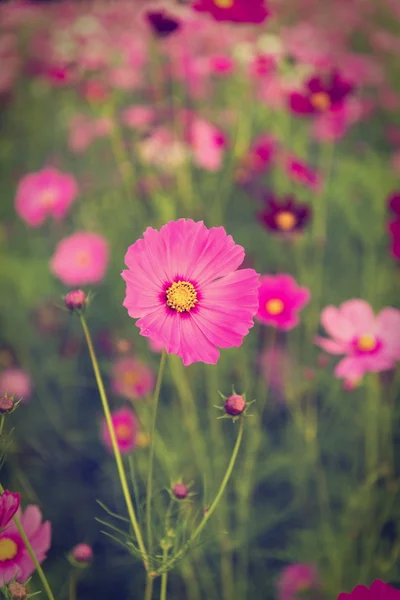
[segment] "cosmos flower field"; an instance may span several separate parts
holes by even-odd
[[[90,600],[127,599],[198,600],[400,600],[400,275],[400,7],[397,1],[240,0],[33,2],[13,0],[0,4],[0,592],[5,599]]]

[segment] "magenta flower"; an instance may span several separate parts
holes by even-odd
[[[230,21],[238,23],[262,23],[270,16],[264,0],[195,0],[193,7],[196,11],[209,13],[216,21]]]
[[[72,175],[60,172],[56,169],[47,167],[38,172],[26,174],[19,183],[16,194],[15,203],[16,212],[26,223],[32,227],[37,227],[43,224],[43,223],[48,216],[52,216],[56,220],[62,220],[66,215],[70,206],[76,199],[78,192],[78,187],[75,179]]]
[[[290,108],[294,113],[302,115],[312,115],[330,111],[342,106],[345,99],[352,92],[353,87],[348,81],[344,80],[338,72],[333,72],[327,77],[313,77],[306,82],[304,93],[292,92],[289,96],[289,100]]]
[[[247,153],[240,159],[236,174],[236,180],[240,183],[246,183],[256,177],[265,174],[272,165],[276,154],[278,144],[274,137],[268,134],[262,134],[254,139]]]
[[[32,383],[29,374],[23,369],[16,367],[8,367],[0,375],[0,394],[2,395],[7,392],[8,396],[15,396],[15,400],[24,399],[24,401],[30,398],[32,391]]]
[[[137,418],[134,412],[130,409],[125,407],[112,412],[112,421],[118,446],[121,453],[130,453],[136,446],[136,440],[139,428]],[[112,447],[111,438],[107,423],[105,419],[103,419],[101,433],[103,441],[107,448],[112,452]]]
[[[278,596],[278,600],[300,600],[301,597],[305,597],[305,592],[317,589],[319,586],[318,576],[315,566],[300,563],[287,566],[281,572],[277,582]]]
[[[35,569],[34,563],[30,557],[23,541],[14,523],[12,521],[9,526],[0,533],[0,585],[9,584],[15,577],[18,582],[24,583],[31,576]],[[27,536],[38,560],[40,563],[44,561],[51,542],[51,526],[49,521],[42,523],[42,515],[40,509],[36,506],[29,504],[23,514],[19,509],[16,513]]]
[[[400,600],[400,590],[394,588],[380,580],[375,580],[368,589],[365,585],[357,585],[351,593],[340,593],[337,600]]]
[[[388,206],[391,211],[395,214],[395,217],[389,221],[388,226],[388,231],[391,238],[391,251],[394,258],[400,259],[400,192],[396,191],[397,192],[392,193],[388,200]]]
[[[87,544],[83,543],[79,543],[73,547],[71,552],[72,558],[76,561],[80,563],[89,563],[93,558],[93,552],[92,547]]]
[[[219,356],[218,348],[238,347],[253,324],[253,318],[258,308],[258,274],[252,269],[237,270],[244,260],[244,249],[234,243],[232,237],[227,235],[223,227],[206,228],[203,222],[181,219],[163,226],[159,232],[148,227],[142,238],[129,247],[124,260],[128,268],[121,275],[126,282],[126,296],[123,304],[127,308],[129,316],[136,318],[141,334],[163,344],[167,352],[181,357],[185,366],[194,362],[217,363]]]
[[[319,173],[302,160],[293,156],[288,156],[284,162],[284,168],[286,172],[292,180],[305,186],[316,192],[321,189],[322,182],[322,178]]]
[[[298,325],[299,321],[298,312],[306,306],[310,300],[310,291],[304,287],[299,287],[293,277],[287,274],[280,274],[275,276],[264,275],[260,277],[259,300],[259,308],[257,314],[257,319],[262,323],[270,325],[282,330],[289,330]]]
[[[20,504],[20,495],[17,493],[13,493],[7,490],[5,490],[0,496],[0,530],[3,530],[8,524],[14,516],[19,508]]]
[[[99,234],[81,231],[73,234],[60,241],[50,261],[50,270],[64,285],[71,286],[76,286],[88,284],[95,284],[101,282],[105,274],[109,258],[109,249],[107,240]]]
[[[367,372],[378,372],[384,370],[391,369],[400,357],[400,311],[392,307],[384,308],[379,314],[375,316],[371,307],[366,301],[359,299],[352,299],[340,305],[340,307],[328,306],[321,312],[321,323],[331,338],[315,337],[315,343],[329,353],[340,355],[347,355],[337,364],[334,376],[348,380],[356,380],[360,378]]]
[[[114,362],[112,368],[112,381],[111,385],[114,393],[122,397],[132,400],[138,399],[149,395],[152,391],[155,383],[153,372],[149,366],[137,358],[132,356],[128,356],[117,358]]]

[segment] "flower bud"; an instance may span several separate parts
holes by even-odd
[[[0,397],[0,414],[4,415],[12,411],[15,405],[13,397],[10,397],[6,394]]]
[[[93,556],[93,552],[92,547],[87,544],[81,543],[73,547],[71,554],[73,559],[79,563],[88,563],[92,560]]]
[[[244,397],[237,394],[234,394],[229,397],[226,400],[224,407],[226,413],[231,416],[236,416],[240,415],[245,411],[246,407],[246,401]]]
[[[186,498],[189,494],[189,489],[185,484],[181,483],[176,483],[172,490],[173,494],[177,499],[182,500]]]
[[[9,584],[8,589],[12,599],[19,600],[23,600],[27,598],[28,592],[27,588],[23,585],[17,582],[13,582]]]
[[[87,301],[87,297],[85,293],[81,290],[73,290],[66,295],[64,301],[65,299],[65,305],[68,309],[72,311],[76,310],[80,310],[85,307]]]

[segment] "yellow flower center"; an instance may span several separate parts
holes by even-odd
[[[130,439],[132,434],[131,428],[128,425],[124,424],[120,424],[115,427],[115,431],[117,439],[120,441],[126,441]]]
[[[78,267],[83,268],[87,267],[90,265],[91,261],[91,255],[86,251],[81,251],[77,253],[76,258],[76,263]]]
[[[214,4],[219,8],[225,9],[226,8],[231,8],[234,4],[234,0],[214,0]]]
[[[137,372],[133,371],[127,371],[129,372],[125,372],[122,376],[123,382],[127,387],[132,387],[138,384],[140,380],[140,376]]]
[[[357,346],[360,351],[371,351],[375,349],[377,344],[376,337],[370,334],[365,334],[361,336],[360,336],[357,341]]]
[[[166,304],[171,308],[179,312],[190,311],[198,301],[197,298],[197,293],[194,287],[190,282],[184,281],[176,281],[166,290]]]
[[[0,562],[4,562],[12,559],[16,556],[18,551],[18,547],[16,543],[12,539],[8,538],[2,538],[0,541]]]
[[[272,315],[277,315],[282,313],[284,309],[284,305],[281,299],[272,299],[268,301],[267,301],[265,305],[265,308],[268,313]]]
[[[296,222],[296,216],[292,212],[288,211],[281,211],[276,215],[275,220],[279,228],[284,231],[289,231],[295,226]]]
[[[313,94],[312,93],[310,100],[313,107],[320,111],[324,111],[331,107],[331,101],[329,95],[325,92],[317,92]]]
[[[46,207],[51,207],[54,203],[55,202],[57,197],[56,193],[53,189],[49,188],[42,193],[40,198],[41,200],[42,205]]]

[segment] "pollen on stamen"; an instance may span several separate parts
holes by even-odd
[[[189,312],[196,304],[198,302],[196,290],[192,283],[180,280],[174,283],[166,290],[166,305],[178,312]]]

